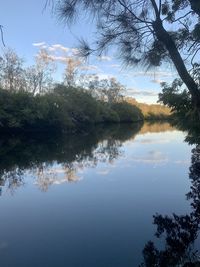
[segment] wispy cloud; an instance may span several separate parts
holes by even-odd
[[[126,95],[131,96],[157,96],[158,94],[159,93],[151,91],[145,90],[141,90],[133,88],[130,88],[126,90]]]
[[[103,170],[97,171],[97,174],[102,175],[106,175],[111,171],[104,169],[106,170]]]
[[[169,161],[166,155],[165,155],[159,151],[149,151],[147,155],[139,157],[134,157],[133,156],[132,161],[140,163],[144,163],[155,164],[167,163]]]
[[[84,65],[86,66],[81,66],[80,69],[83,70],[87,70],[85,71],[89,70],[93,70],[100,71],[99,67],[95,65]]]
[[[107,56],[101,56],[97,58],[99,61],[111,61],[113,59],[111,57]]]
[[[118,68],[122,67],[118,64],[112,64],[110,65],[109,66],[109,67],[114,68]]]
[[[152,80],[151,81],[151,82],[157,84],[162,84],[160,83],[164,82],[164,80],[158,79],[154,79]]]
[[[190,161],[188,160],[178,160],[173,163],[177,164],[184,165],[189,165],[190,163]]]
[[[54,49],[54,51],[59,50],[63,51],[64,52],[69,52],[70,50],[71,49],[60,44],[55,44],[51,46],[50,45],[49,50],[53,51]]]
[[[161,77],[164,78],[171,77],[175,76],[175,73],[174,72],[166,71],[155,71],[157,72],[149,71],[145,72],[143,71],[139,71],[137,72],[133,72],[132,75],[134,77],[146,76],[147,77],[154,77],[154,79],[157,79]]]
[[[40,42],[36,43],[31,44],[36,47],[40,47],[46,45],[46,43],[44,42]]]
[[[161,139],[157,140],[151,139],[145,139],[147,138],[140,140],[136,141],[139,143],[146,144],[165,144],[170,143],[170,140],[166,139]]]

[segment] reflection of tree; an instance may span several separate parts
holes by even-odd
[[[165,239],[165,247],[162,251],[156,248],[153,242],[149,241],[145,246],[144,251],[143,249],[144,263],[140,266],[161,266],[159,267],[180,266],[199,266],[200,262],[198,262],[199,256],[199,251],[195,251],[193,247],[194,243],[198,236],[198,233],[200,229],[200,147],[198,146],[192,150],[192,155],[190,171],[189,176],[192,184],[190,192],[187,195],[187,199],[191,201],[191,206],[192,210],[189,214],[181,216],[174,214],[171,216],[154,215],[154,224],[157,226],[156,237],[161,238],[163,235]]]
[[[2,191],[2,186],[6,186],[9,191],[13,194],[17,188],[22,186],[23,185],[24,185],[23,175],[23,171],[17,168],[13,169],[8,172],[3,173],[0,178],[0,195]]]
[[[118,125],[104,127],[100,127],[90,130],[90,132],[71,136],[54,136],[34,136],[34,139],[30,136],[21,136],[16,137],[2,138],[0,142],[0,186],[4,186],[13,192],[15,188],[24,184],[28,169],[30,174],[36,178],[35,182],[41,190],[46,191],[53,184],[60,184],[66,182],[74,182],[80,179],[77,174],[78,172],[86,167],[95,167],[98,162],[107,162],[111,163],[122,154],[120,148],[123,142],[135,136],[142,126],[141,124],[135,124],[131,125],[126,125],[122,126]]]
[[[89,132],[75,135],[62,136],[58,135],[36,135],[32,136],[2,137],[0,141],[0,187],[5,187],[14,192],[16,188],[24,184],[28,169],[36,179],[35,183],[43,191],[47,191],[50,186],[54,184],[60,184],[66,182],[75,182],[80,180],[78,173],[80,171],[87,167],[95,167],[100,162],[106,162],[111,163],[116,159],[122,155],[122,144],[127,140],[134,139],[137,133],[141,130],[142,124],[140,123],[133,123],[135,124],[112,125],[104,127],[100,126],[89,130]],[[160,123],[159,126],[152,126],[152,124],[144,126],[142,132],[151,132],[160,129],[159,131],[169,129],[169,125],[162,126]]]
[[[173,131],[177,129],[171,125],[171,124],[167,122],[161,123],[155,123],[147,122],[149,123],[145,123],[142,128],[140,132],[142,134],[148,133],[148,132],[152,133],[156,133],[168,131]]]

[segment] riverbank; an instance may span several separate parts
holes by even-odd
[[[47,93],[34,95],[29,92],[21,91],[13,92],[6,90],[0,89],[0,132],[19,132],[23,131],[28,132],[79,132],[89,127],[104,123],[108,124],[117,123],[126,123],[141,122],[145,120],[154,121],[166,120],[170,117],[165,114],[145,114],[138,106],[123,100],[116,102],[107,102],[93,97],[92,94],[85,89],[79,88],[67,87],[63,85],[57,85],[52,91]]]

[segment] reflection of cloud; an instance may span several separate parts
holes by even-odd
[[[134,157],[133,156],[132,161],[140,163],[146,163],[153,164],[166,163],[168,162],[168,158],[164,154],[159,151],[149,151],[148,155],[139,157]]]
[[[165,144],[170,142],[170,140],[166,139],[155,140],[151,139],[144,139],[136,141],[143,144]]]
[[[178,164],[182,165],[186,165],[190,164],[190,161],[188,160],[178,160],[173,163],[180,165]]]
[[[156,92],[149,91],[136,89],[132,88],[130,88],[126,90],[126,94],[129,96],[137,96],[135,95],[140,96],[156,96],[159,94]]]
[[[60,185],[64,183],[78,182],[79,181],[83,178],[78,176],[77,177],[76,171],[77,170],[66,166],[61,167],[53,168],[47,169],[49,168],[43,167],[45,168],[40,168],[37,170],[37,179],[35,183],[42,191],[47,191],[50,186],[53,185]]]
[[[109,172],[109,170],[100,170],[102,171],[97,171],[97,174],[103,175],[107,175]]]

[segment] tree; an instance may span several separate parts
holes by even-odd
[[[66,60],[65,58],[64,62],[66,65],[65,71],[64,74],[64,83],[69,86],[75,86],[76,82],[76,78],[78,71],[79,67],[83,64],[82,63],[77,57],[66,57]]]
[[[94,97],[99,100],[106,102],[110,104],[118,102],[122,100],[123,98],[123,92],[125,89],[123,85],[122,85],[113,77],[106,79],[101,79],[97,76],[99,75],[90,75],[88,79],[82,83],[83,87],[85,87],[89,89],[93,97]]]
[[[43,93],[51,88],[51,86],[53,82],[52,74],[55,70],[55,66],[52,59],[47,50],[42,48],[38,53],[36,57],[36,64],[32,66],[27,68],[25,73],[26,77],[27,87],[27,91],[31,92],[34,94],[39,93]]]
[[[68,23],[74,22],[75,18],[79,18],[84,9],[93,18],[95,17],[98,31],[96,47],[92,48],[83,40],[80,49],[81,53],[87,56],[92,53],[96,52],[101,54],[105,49],[111,45],[116,45],[119,49],[119,56],[126,64],[135,65],[139,64],[158,67],[165,61],[171,61],[174,65],[180,77],[187,88],[192,98],[193,107],[200,109],[200,93],[198,85],[193,78],[189,71],[200,49],[200,25],[199,21],[200,11],[200,6],[199,1],[193,0],[100,0],[63,0],[59,1],[53,1],[57,3],[57,10],[59,18]],[[190,64],[185,63],[190,58]],[[171,28],[176,30],[168,30]]]
[[[23,63],[23,59],[18,56],[15,51],[9,48],[5,50],[4,51],[2,57],[0,57],[0,83],[2,87],[3,88],[9,90],[13,92],[14,91],[24,90],[26,86],[26,83],[24,74]]]

